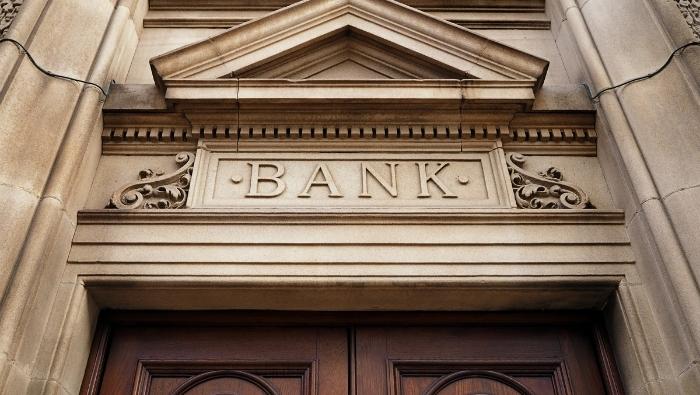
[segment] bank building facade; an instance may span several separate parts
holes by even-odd
[[[700,2],[691,0],[0,0],[0,394],[225,394],[229,395],[700,394]]]

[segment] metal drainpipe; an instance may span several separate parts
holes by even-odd
[[[85,86],[82,90],[75,110],[61,145],[46,187],[34,215],[16,267],[16,271],[0,306],[0,350],[7,352],[9,359],[14,355],[19,344],[17,337],[24,319],[25,308],[30,305],[37,291],[38,281],[41,266],[46,263],[46,257],[53,248],[52,242],[59,229],[64,212],[66,200],[77,181],[77,174],[101,111],[103,97],[101,92],[93,87]],[[133,0],[120,0],[112,14],[87,80],[103,86],[106,81],[125,26],[130,17]],[[7,371],[0,378],[0,389],[4,387]]]
[[[600,97],[600,106],[610,126],[610,132],[616,144],[638,202],[648,224],[663,264],[661,269],[676,290],[672,296],[677,301],[676,305],[686,320],[688,327],[688,335],[694,344],[686,344],[688,352],[698,356],[698,349],[700,333],[700,292],[697,281],[664,205],[616,92],[609,92]],[[587,26],[581,10],[574,0],[559,0],[592,81],[595,90],[600,90],[613,85]]]

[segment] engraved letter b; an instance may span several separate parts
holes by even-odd
[[[286,184],[281,179],[285,172],[284,168],[281,164],[273,162],[254,162],[252,163],[248,163],[251,167],[250,190],[246,197],[265,198],[275,197],[280,195],[286,190]],[[270,192],[261,192],[258,190],[260,182],[271,182],[276,184],[276,188]],[[275,173],[271,176],[260,176],[260,168],[268,167],[275,168]]]

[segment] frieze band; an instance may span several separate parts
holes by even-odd
[[[450,203],[438,198],[450,198],[459,204],[474,205],[499,205],[500,200],[493,195],[498,189],[498,170],[490,170],[485,158],[451,156],[443,161],[422,158],[415,155],[384,161],[377,157],[367,161],[351,155],[340,158],[321,156],[317,158],[296,158],[292,156],[273,160],[253,155],[244,157],[221,157],[213,162],[212,169],[197,170],[204,179],[198,183],[203,191],[198,198],[201,204],[237,206],[255,201],[269,205],[298,204],[302,201],[316,201],[320,198],[332,198],[349,201],[343,204],[364,204],[373,201],[383,204],[418,204],[421,200],[430,205],[443,206]],[[564,181],[561,170],[553,166],[536,173],[523,169],[526,157],[518,153],[508,153],[504,157],[517,209],[594,209],[586,192],[579,187]],[[139,174],[139,180],[124,186],[114,193],[107,208],[118,209],[185,209],[194,171],[195,153],[183,152],[174,158],[179,167],[175,172],[168,174],[160,170],[144,169]],[[352,173],[353,163],[358,166],[359,176]],[[333,174],[343,168],[339,177]],[[348,195],[341,191],[355,191]],[[292,169],[297,174],[287,175]],[[376,185],[370,189],[369,181]],[[402,171],[397,178],[397,168]],[[454,168],[447,173],[443,170]]]

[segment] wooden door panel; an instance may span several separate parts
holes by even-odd
[[[309,394],[311,386],[312,363],[304,362],[287,362],[274,364],[267,362],[254,364],[237,361],[211,363],[211,361],[148,361],[140,361],[135,384],[136,394],[195,394],[200,392],[211,393],[255,394],[266,393],[265,387],[270,385],[274,395],[286,395]],[[212,389],[213,383],[221,386],[219,390]]]
[[[422,395],[428,393],[433,393],[443,395],[451,394],[488,393],[498,394],[503,393],[531,393],[539,395],[553,395],[558,393],[555,388],[562,385],[559,367],[548,364],[542,362],[519,366],[491,363],[474,364],[439,361],[423,361],[422,363],[402,364],[392,364],[393,372],[389,379],[395,383],[394,388],[389,390],[390,394],[413,395]],[[427,390],[433,386],[433,391]],[[490,392],[485,389],[491,388]]]
[[[394,314],[390,316],[368,313],[357,314],[349,319],[347,314],[321,313],[293,313],[280,318],[279,313],[251,314],[229,312],[194,315],[190,313],[140,313],[135,321],[129,319],[131,313],[112,313],[98,332],[81,394],[210,395],[468,395],[476,394],[513,395],[623,394],[601,327],[575,314],[576,321],[537,322],[531,325],[520,314],[517,323],[498,316],[474,317],[461,313],[424,315]]]
[[[176,393],[192,395],[203,393],[247,395],[271,394],[278,395],[347,394],[347,331],[343,329],[296,327],[191,327],[114,327],[99,394],[119,394],[170,395]]]
[[[388,327],[358,328],[356,333],[357,375],[357,393],[363,395],[405,395],[493,393],[554,394],[606,394],[589,331],[575,327],[483,326],[455,327],[424,327]],[[463,377],[443,386],[438,390],[432,387],[445,380],[459,375]],[[476,377],[480,374],[493,377]]]

